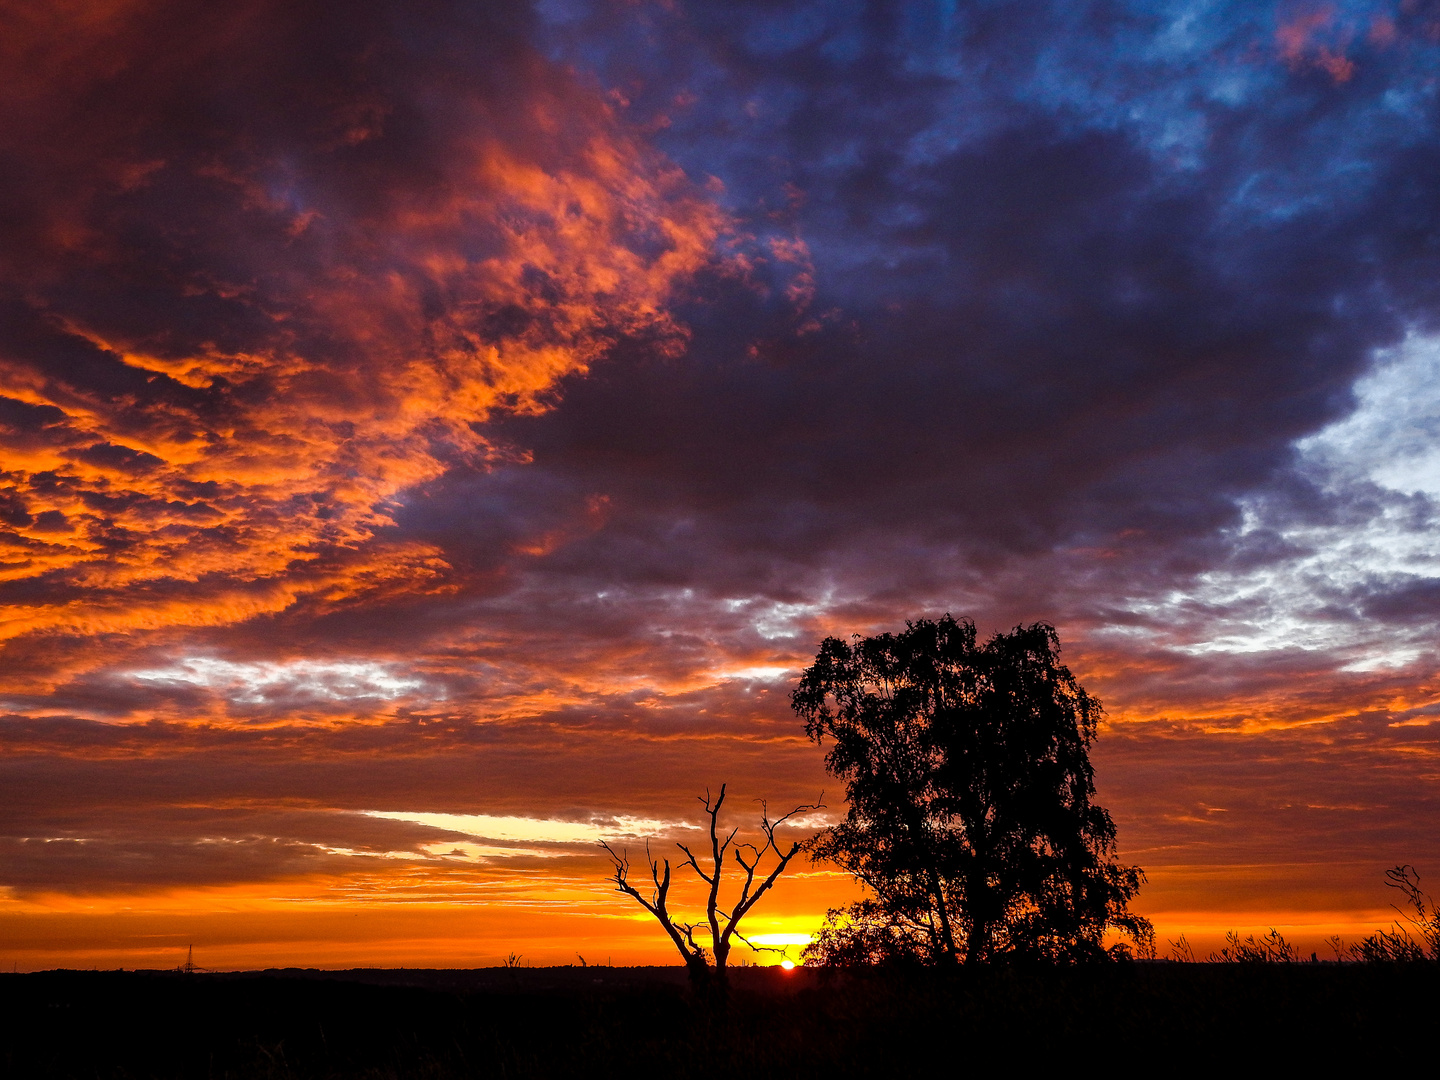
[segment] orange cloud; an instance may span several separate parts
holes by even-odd
[[[467,86],[461,64],[394,76],[363,59],[295,107],[309,126],[274,131],[275,116],[229,117],[227,95],[263,95],[263,88],[227,86],[213,65],[233,65],[235,79],[266,79],[270,56],[245,37],[263,26],[346,38],[334,17],[259,2],[205,18],[168,3],[67,6],[21,18],[31,37],[7,42],[25,89],[4,115],[12,148],[38,163],[31,198],[27,255],[4,273],[30,326],[0,353],[0,398],[9,402],[0,435],[11,514],[0,555],[0,577],[25,599],[0,605],[5,636],[48,630],[82,634],[224,624],[286,609],[303,596],[342,599],[402,581],[418,592],[437,587],[446,569],[438,550],[417,542],[377,544],[402,494],[462,462],[480,466],[500,452],[477,428],[497,411],[539,411],[562,378],[581,373],[619,339],[642,337],[673,353],[686,333],[668,312],[673,293],[710,260],[725,220],[705,196],[615,119],[611,107],[552,72],[517,39],[507,65],[519,87]],[[164,131],[188,96],[212,105],[211,125],[182,145]],[[191,35],[184,59],[171,59],[151,34],[158,28]],[[86,291],[97,273],[123,292],[113,297]],[[370,191],[349,190],[351,171],[369,169]],[[123,281],[139,274],[141,295],[125,301]],[[116,95],[122,108],[86,105],[95,96]],[[187,328],[186,308],[214,321]]]

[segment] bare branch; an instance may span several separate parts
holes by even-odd
[[[703,961],[703,951],[694,941],[688,930],[683,933],[672,920],[667,908],[667,901],[672,875],[669,860],[663,860],[663,877],[658,863],[650,856],[647,843],[647,858],[655,891],[649,900],[628,881],[630,866],[627,850],[617,855],[606,840],[599,843],[609,854],[615,866],[614,880],[618,891],[630,896],[657,919],[688,965]]]
[[[723,965],[728,954],[728,939],[722,937],[717,915],[720,881],[723,868],[723,850],[718,838],[718,813],[725,799],[726,785],[722,783],[719,795],[711,806],[708,791],[705,803],[710,819],[710,835],[713,865],[713,876],[707,879],[710,887],[706,910],[717,967]],[[735,835],[733,830],[725,842],[726,848]]]
[[[696,940],[696,930],[707,923],[715,969],[723,977],[733,937],[756,951],[785,952],[781,949],[755,945],[739,932],[739,922],[774,884],[803,846],[794,842],[784,851],[776,840],[776,830],[798,814],[824,808],[822,803],[803,805],[772,821],[763,799],[760,829],[764,836],[764,845],[737,841],[739,827],[722,834],[718,819],[728,791],[723,784],[713,797],[709,789],[700,800],[709,818],[710,846],[709,869],[702,869],[694,852],[683,842],[676,845],[686,858],[678,865],[690,868],[709,886],[703,922],[681,922],[673,918],[667,906],[672,877],[670,860],[653,858],[647,842],[646,857],[654,889],[650,898],[643,896],[630,882],[631,865],[626,851],[616,852],[607,841],[600,842],[613,861],[616,889],[633,898],[659,921],[690,969],[693,977],[703,978],[708,951]],[[734,860],[744,873],[738,897],[729,911],[721,909],[719,900],[726,853],[732,851]],[[762,861],[773,851],[776,862],[767,874],[761,870]]]
[[[677,842],[677,846],[686,854],[687,859],[682,862],[681,866],[690,865],[700,877],[708,883],[712,881],[711,876],[707,875],[699,866],[695,857],[686,845]]]
[[[756,871],[765,849],[756,849],[754,845],[746,844],[736,849],[734,855],[737,862],[745,871],[746,876],[741,889],[740,903],[742,904],[749,898]],[[754,861],[750,863],[745,862],[741,852],[745,847],[755,851]]]
[[[733,931],[734,936],[754,952],[773,952],[785,956],[787,952],[786,948],[782,946],[773,946],[759,945],[754,943],[748,939],[737,930]]]
[[[767,805],[762,801],[762,825],[767,841],[765,848],[756,849],[754,845],[742,845],[755,851],[754,863],[746,863],[736,848],[736,859],[747,873],[740,896],[727,918],[727,925],[719,940],[723,941],[727,950],[730,937],[736,934],[739,922],[775,883],[801,848],[800,842],[792,843],[788,852],[782,853],[775,840],[775,830],[787,820],[803,812],[822,809],[824,804],[806,804],[793,809],[774,822],[769,821]],[[759,865],[766,851],[773,851],[777,857],[777,863],[756,889],[752,890]]]
[[[690,923],[680,923],[676,924],[684,936],[692,952],[693,956],[703,959],[705,954],[705,949],[694,941],[694,931],[696,924]]]

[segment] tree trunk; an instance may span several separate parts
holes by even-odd
[[[686,963],[693,1001],[709,1022],[723,1020],[728,1014],[728,973],[725,967],[710,967],[702,958]]]
[[[686,967],[692,989],[698,994],[707,993],[716,981],[715,974],[702,957],[690,956],[687,960]]]

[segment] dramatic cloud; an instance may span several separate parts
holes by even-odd
[[[537,410],[558,376],[585,370],[618,335],[642,336],[672,355],[684,340],[664,305],[675,282],[708,260],[721,220],[675,169],[618,127],[609,110],[527,46],[528,15],[511,5],[367,5],[342,13],[326,5],[248,4],[217,10],[181,4],[81,5],[16,13],[5,66],[22,90],[6,106],[4,407],[11,634],[50,627],[85,634],[150,627],[229,624],[315,597],[332,603],[394,591],[443,590],[444,565],[433,548],[401,538],[377,543],[404,490],[496,452],[476,427],[497,409]]]
[[[562,960],[629,911],[605,894],[601,837],[681,830],[708,784],[798,806],[827,782],[787,705],[787,690],[824,635],[870,632],[949,610],[993,631],[1040,618],[1058,625],[1070,665],[1110,709],[1096,761],[1124,848],[1147,868],[1160,932],[1214,933],[1235,920],[1291,925],[1304,941],[1385,919],[1381,871],[1431,852],[1440,769],[1440,450],[1440,6],[1419,0],[1336,3],[542,3],[134,4],[8,8],[0,118],[0,607],[8,926],[72,926],[68,897],[164,913],[261,904],[232,961],[291,956],[263,926],[304,903],[475,903],[487,928],[305,930],[312,956],[435,957],[458,937]],[[779,904],[775,934],[804,934],[847,887],[820,867]],[[65,956],[59,930],[34,931],[33,956]]]

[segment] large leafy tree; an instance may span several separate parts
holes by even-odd
[[[832,914],[810,955],[826,962],[853,963],[905,958],[933,963],[978,962],[1013,956],[1075,961],[1106,956],[1105,931],[1118,928],[1144,952],[1154,939],[1148,921],[1127,910],[1143,879],[1142,870],[1115,862],[1115,827],[1108,813],[1096,804],[1089,750],[1102,709],[1058,660],[1060,650],[1055,628],[1040,623],[979,642],[972,622],[946,616],[938,621],[919,620],[900,633],[846,641],[828,638],[791,697],[812,739],[828,745],[827,768],[848,785],[847,817],[815,840],[811,854],[849,869],[867,888],[867,899]]]

